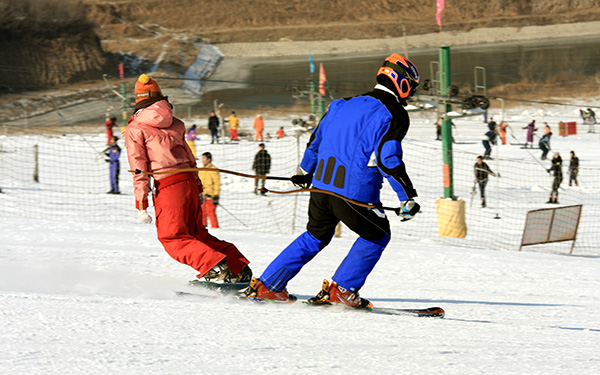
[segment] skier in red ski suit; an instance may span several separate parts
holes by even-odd
[[[249,282],[253,273],[248,266],[249,262],[233,244],[219,239],[209,234],[202,222],[202,185],[196,173],[188,172],[175,172],[167,174],[153,174],[154,186],[153,201],[155,206],[157,234],[160,241],[169,255],[176,260],[193,268],[199,272],[197,277],[220,282]],[[132,170],[163,172],[196,167],[196,161],[185,139],[185,124],[173,116],[172,107],[166,96],[162,96],[160,88],[154,79],[142,74],[135,85],[136,105],[125,132],[125,138],[129,163]],[[149,174],[137,174],[133,176],[136,205],[140,219],[147,224],[153,220],[145,210],[148,206]]]

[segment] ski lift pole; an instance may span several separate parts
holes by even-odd
[[[121,84],[122,98],[122,114],[123,126],[126,127],[127,125],[127,97],[126,84],[124,81],[124,66],[123,62],[119,62],[119,70],[120,78],[122,82]]]
[[[440,88],[440,94],[444,99],[444,104],[439,108],[444,112],[441,114],[442,122],[442,127],[443,165],[444,197],[456,200],[454,195],[453,172],[453,160],[451,119],[449,119],[447,114],[453,109],[449,103],[449,89],[451,85],[450,68],[450,46],[441,46],[439,50],[440,72],[439,70]]]

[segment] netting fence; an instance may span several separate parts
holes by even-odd
[[[0,215],[17,217],[42,218],[64,221],[113,222],[137,222],[131,177],[129,173],[124,142],[119,140],[121,148],[120,195],[109,194],[109,165],[105,161],[106,135],[101,132],[83,133],[41,132],[35,128],[11,128],[0,125]],[[403,243],[412,246],[410,240],[426,239],[452,245],[518,251],[528,211],[545,207],[553,179],[538,161],[513,160],[508,157],[495,159],[490,165],[501,177],[491,177],[486,190],[488,207],[480,208],[479,192],[474,187],[473,167],[477,153],[454,149],[454,194],[466,202],[467,237],[462,239],[438,237],[435,202],[443,193],[442,155],[441,142],[432,142],[408,137],[403,144],[407,169],[419,194],[418,200],[423,210],[413,221],[401,223],[394,217],[390,217],[394,237],[407,239]],[[221,173],[222,183],[220,205],[217,211],[220,226],[226,230],[243,230],[273,233],[299,233],[305,230],[309,193],[263,196],[255,194],[253,179]],[[600,211],[600,169],[581,167],[579,173],[579,186],[567,186],[568,174],[565,167],[565,180],[561,186],[559,200],[561,205],[584,205],[573,255],[600,255],[600,241],[598,234]],[[211,144],[208,136],[201,135],[196,144],[198,156],[207,151],[213,154],[213,164],[219,168],[250,174],[254,156],[258,150],[258,143],[245,138],[238,143]],[[285,138],[264,140],[272,159],[271,175],[289,177],[295,173],[309,136],[305,133],[289,134]],[[527,247],[524,251],[538,251],[568,253],[571,247],[570,242]],[[398,206],[398,200],[388,184],[384,183],[382,202],[388,206]],[[265,187],[272,190],[285,191],[295,188],[289,182],[268,180]],[[279,123],[270,124],[279,128]]]

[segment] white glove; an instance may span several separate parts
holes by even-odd
[[[412,219],[420,210],[420,205],[410,198],[408,201],[405,201],[401,203],[401,207],[397,213],[398,215],[401,219],[401,221],[406,221]]]
[[[143,210],[138,210],[138,216],[141,222],[144,223],[148,224],[152,223],[152,218],[147,212],[144,208]]]

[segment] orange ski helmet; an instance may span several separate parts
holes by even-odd
[[[380,79],[385,76],[393,83],[397,90],[397,92],[402,99],[405,99],[414,94],[416,89],[419,84],[419,80],[420,76],[416,67],[413,63],[406,58],[398,54],[394,53],[385,59],[382,66],[377,73],[377,82],[381,83]]]

